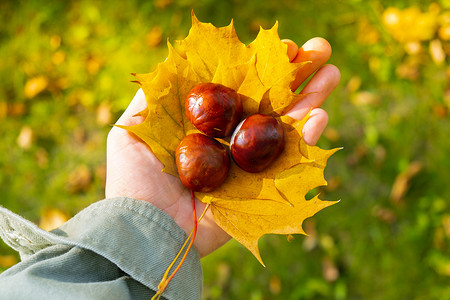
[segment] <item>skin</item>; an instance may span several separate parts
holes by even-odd
[[[190,191],[184,187],[178,178],[160,171],[164,168],[159,160],[155,157],[147,146],[127,131],[114,126],[108,134],[107,143],[107,175],[105,191],[106,198],[110,198],[123,196],[149,202],[169,215],[188,235],[193,227],[191,198]],[[292,86],[294,92],[306,79],[311,78],[300,93],[310,93],[299,101],[287,114],[295,119],[301,119],[311,111],[310,116],[304,127],[304,140],[310,145],[315,145],[320,137],[328,122],[328,114],[320,107],[338,84],[340,80],[340,73],[337,67],[326,64],[331,54],[331,46],[324,38],[314,38],[306,42],[300,49],[292,40],[283,40],[287,45],[287,52],[291,62],[312,61],[301,70]],[[209,209],[204,218],[198,225],[198,230],[194,245],[202,257],[209,254],[227,242],[231,237],[216,224]],[[146,108],[145,96],[142,90],[138,91],[126,110],[116,123],[122,125],[133,125],[141,123],[144,119],[139,116],[132,116]],[[196,200],[197,217],[201,214],[205,207],[204,203]]]

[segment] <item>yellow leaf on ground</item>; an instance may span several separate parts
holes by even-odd
[[[8,268],[14,265],[18,262],[17,258],[13,255],[0,255],[0,267],[4,268]]]
[[[48,208],[43,211],[40,221],[39,226],[39,227],[47,231],[50,231],[60,226],[64,223],[69,219],[68,215],[60,210],[53,208]]]
[[[33,98],[38,94],[44,90],[48,85],[48,80],[46,77],[42,76],[38,76],[30,79],[26,82],[24,90],[25,96],[28,98]]]
[[[32,147],[33,139],[34,134],[32,129],[30,127],[25,125],[25,126],[22,127],[18,137],[17,138],[17,143],[21,148],[26,150]]]

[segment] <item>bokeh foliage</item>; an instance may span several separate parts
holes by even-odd
[[[326,172],[328,187],[320,189],[321,199],[342,201],[307,221],[304,226],[309,237],[298,236],[291,242],[280,236],[265,236],[259,244],[267,267],[263,269],[245,248],[232,241],[204,260],[204,299],[450,299],[450,187],[450,140],[450,69],[448,63],[450,52],[450,4],[448,0],[435,1],[337,1],[327,0],[305,1],[286,0],[268,1],[172,0],[99,2],[93,1],[10,1],[0,2],[0,153],[0,204],[38,223],[50,208],[71,216],[89,204],[102,198],[105,178],[105,139],[111,126],[125,108],[137,90],[130,72],[146,73],[167,56],[166,40],[183,39],[187,34],[191,23],[190,14],[192,8],[200,20],[224,27],[233,18],[238,35],[245,44],[253,40],[260,26],[268,29],[278,19],[280,36],[302,43],[314,36],[325,37],[333,47],[331,62],[339,67],[342,73],[341,84],[324,106],[330,117],[330,124],[318,144],[323,148],[345,147],[329,160]],[[19,258],[2,242],[0,248],[0,270],[4,270]]]

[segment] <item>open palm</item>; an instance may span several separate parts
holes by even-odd
[[[160,171],[164,168],[162,163],[154,156],[147,145],[124,129],[113,127],[108,135],[107,144],[107,176],[105,192],[107,198],[120,197],[130,197],[135,199],[149,202],[173,218],[176,223],[188,234],[193,226],[191,196],[189,190],[184,187],[178,178]],[[292,108],[287,114],[296,119],[301,119],[311,110],[311,115],[304,127],[304,138],[306,143],[312,145],[316,143],[327,124],[328,116],[320,107],[339,82],[340,78],[339,70],[334,65],[324,65],[331,55],[331,48],[327,41],[321,38],[312,38],[300,48],[290,40],[283,41],[288,45],[288,56],[292,62],[312,61],[299,72],[292,87],[294,91],[308,78],[314,73],[311,79],[301,92],[310,93]],[[209,211],[198,225],[198,232],[194,244],[201,256],[207,255],[228,241],[230,237],[214,221],[212,215]],[[144,119],[140,116],[133,116],[147,107],[144,93],[139,90],[124,113],[115,124],[128,126],[141,123]],[[204,210],[205,204],[196,200],[197,216]]]

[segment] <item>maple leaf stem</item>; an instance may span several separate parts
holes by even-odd
[[[190,233],[188,237],[175,257],[165,272],[161,281],[158,286],[158,290],[156,294],[150,299],[157,300],[161,298],[162,294],[166,288],[169,283],[173,278],[178,271],[185,260],[188,254],[188,253],[192,246],[196,236],[198,224],[204,216],[210,205],[207,204],[201,215],[199,219],[197,219],[195,204],[195,198],[194,191],[191,190],[191,196],[193,212],[194,223],[194,227]],[[174,271],[169,275],[170,270],[171,270],[176,262],[183,251],[185,252],[180,262]],[[187,244],[187,249],[185,250]]]

